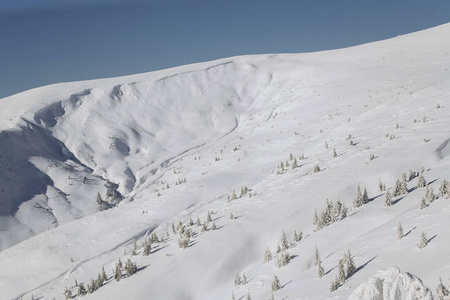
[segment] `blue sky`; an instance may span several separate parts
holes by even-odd
[[[239,55],[270,53],[295,53],[340,48],[393,37],[450,22],[450,1],[446,0],[340,0],[280,0],[276,1],[260,0],[146,0],[1,0],[0,5],[0,98],[32,88],[53,83],[119,76],[145,72],[192,63]]]

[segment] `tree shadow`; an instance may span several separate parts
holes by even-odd
[[[394,205],[406,197],[408,195],[402,195],[401,197],[397,199],[392,201],[392,205]]]
[[[363,269],[364,268],[371,262],[378,257],[376,256],[378,255],[375,256],[365,263],[356,269],[356,273],[357,272]]]
[[[437,237],[437,234],[435,235],[429,239],[428,238],[428,243],[432,240]]]
[[[150,252],[150,254],[152,254],[158,252],[163,249],[167,248],[168,246],[169,245],[164,245],[166,246],[160,247],[159,248],[155,250]]]
[[[290,281],[281,286],[281,288],[283,288],[292,282],[294,281],[292,280],[290,280]]]
[[[411,229],[405,234],[402,236],[404,237],[408,236],[411,232],[417,228],[416,226]]]

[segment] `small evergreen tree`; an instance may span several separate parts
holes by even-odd
[[[315,164],[314,166],[313,173],[317,173],[320,172],[320,168],[318,164]]]
[[[420,204],[420,210],[421,210],[427,207],[427,205],[425,197],[422,197]]]
[[[277,276],[275,274],[274,279],[272,283],[272,291],[274,292],[280,289],[282,288],[280,287],[282,287],[280,282]]]
[[[325,274],[324,268],[322,266],[320,261],[319,259],[318,268],[318,274],[319,278],[323,277]]]
[[[366,204],[370,201],[369,200],[368,194],[366,188],[364,188],[363,196],[362,200],[363,204]]]
[[[212,217],[210,211],[208,211],[207,216],[207,220],[206,221],[207,223],[212,222]]]
[[[437,292],[439,299],[445,299],[443,298],[449,296],[449,292],[443,284],[442,281],[441,277],[439,277],[439,284],[436,291],[438,291]]]
[[[72,293],[71,289],[70,289],[67,287],[66,286],[64,293],[65,299],[71,299],[72,297]],[[33,295],[32,297],[34,298]]]
[[[281,240],[281,246],[283,251],[289,248],[289,244],[288,244],[284,230],[283,229]]]
[[[345,282],[346,276],[344,267],[344,263],[342,259],[340,261],[339,259],[338,268],[337,281],[341,284]]]
[[[418,245],[419,249],[421,249],[427,246],[428,244],[428,240],[424,232],[422,232],[420,237],[420,241]]]
[[[317,247],[317,245],[315,245],[314,259],[315,263],[314,266],[315,266],[319,265],[321,261],[319,251]]]
[[[344,272],[345,270],[345,275],[346,279],[350,277],[354,274],[356,273],[356,267],[349,249],[348,248],[348,252],[344,255],[344,261],[345,267]]]
[[[422,188],[426,186],[427,184],[427,183],[423,175],[421,174],[420,174],[418,179],[417,188]]]
[[[201,226],[200,218],[198,217],[197,216],[196,225],[197,227]]]
[[[134,263],[129,259],[128,259],[125,265],[126,276],[129,277],[137,272],[137,265]]]
[[[107,281],[107,277],[106,273],[104,269],[104,267],[102,267],[102,274],[101,272],[102,281],[105,282]]]
[[[287,252],[283,252],[285,253],[282,253],[276,264],[277,267],[282,267],[286,265],[290,262],[291,257],[289,253]]]
[[[403,231],[400,221],[398,223],[397,230],[398,240],[401,240],[403,236]]]
[[[336,279],[333,281],[332,282],[329,289],[331,294],[332,291],[333,292],[339,288],[340,284],[338,280]]]
[[[449,198],[450,194],[449,193],[449,182],[444,179],[439,189],[440,195],[440,197],[445,198]]]
[[[143,247],[143,256],[148,256],[151,252],[151,244],[149,242],[145,241]]]
[[[240,276],[239,273],[237,273],[234,280],[234,285],[236,286],[240,285],[242,281]]]
[[[245,275],[245,273],[243,273],[242,278],[242,285],[246,285],[247,283],[247,279]]]
[[[247,295],[247,300],[252,300],[250,293],[249,291]]]
[[[345,205],[345,204],[342,205],[341,214],[341,219],[342,219],[346,218],[348,213],[348,209]]]
[[[391,206],[392,206],[392,197],[390,193],[388,192],[390,191],[386,191],[385,195],[385,199],[384,206],[388,207]]]
[[[385,185],[381,180],[380,178],[379,183],[379,192],[381,192],[386,191],[386,187]]]
[[[213,222],[211,229],[214,230],[218,229],[217,228],[217,227],[214,221]]]
[[[363,194],[362,196],[360,185],[358,185],[357,190],[357,194],[355,199],[354,200],[353,204],[354,208],[357,208],[362,206],[363,204]]]
[[[77,296],[79,297],[83,296],[87,294],[87,291],[83,283],[81,283],[78,285],[78,289]]]
[[[316,226],[319,224],[319,219],[317,214],[317,210],[314,211],[313,221],[313,225]]]
[[[264,259],[264,263],[268,262],[272,259],[272,255],[270,250],[268,246],[265,252]]]
[[[332,155],[334,159],[335,157],[336,159],[337,155],[335,148],[333,148],[333,154]]]

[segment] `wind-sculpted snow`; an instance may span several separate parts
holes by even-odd
[[[406,272],[402,272],[398,267],[393,267],[386,270],[380,270],[365,283],[361,284],[351,295],[348,300],[409,300],[432,300],[434,299],[430,291],[417,276]]]

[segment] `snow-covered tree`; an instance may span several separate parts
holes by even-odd
[[[378,187],[380,193],[381,192],[386,191],[386,187],[385,185],[381,180],[380,178],[379,183]]]
[[[422,188],[426,186],[427,184],[427,183],[423,175],[421,173],[418,178],[417,188]]]
[[[427,207],[427,205],[426,198],[424,197],[422,197],[420,204],[420,210],[421,210]]]
[[[252,300],[250,292],[248,292],[247,296],[247,300]]]
[[[101,277],[103,282],[106,282],[107,281],[107,277],[104,267],[102,267]]]
[[[199,217],[197,217],[196,224],[197,227],[201,226],[201,222]]]
[[[190,240],[191,239],[184,237],[183,237],[179,239],[178,244],[179,248],[186,249],[188,246],[189,248]]]
[[[341,284],[346,280],[346,276],[345,271],[344,261],[341,259],[338,264],[338,273],[336,278],[339,283]]]
[[[386,191],[385,195],[385,199],[384,206],[388,207],[392,205],[392,197],[389,191]]]
[[[268,246],[265,252],[264,259],[264,263],[265,263],[271,260],[272,259],[272,255],[270,250]]]
[[[280,287],[282,287],[280,282],[277,276],[275,274],[274,279],[272,283],[272,291],[274,292],[280,289],[282,288]]]
[[[449,292],[445,286],[443,285],[441,277],[439,277],[439,284],[436,291],[438,291],[437,292],[439,299],[445,299],[443,298],[449,296]]]
[[[213,222],[211,229],[214,230],[218,229],[217,228],[217,227],[214,221]]]
[[[398,240],[401,240],[403,236],[403,231],[402,226],[400,220],[398,223],[397,230]]]
[[[333,148],[333,152],[332,155],[334,159],[335,157],[336,159],[337,155],[335,148]]]
[[[212,222],[212,218],[211,213],[212,212],[208,211],[207,216],[207,220],[206,221],[207,223]]]
[[[364,188],[363,197],[362,195],[362,200],[363,204],[367,204],[369,202],[369,198],[366,188]]]
[[[72,293],[71,289],[70,289],[67,287],[66,286],[64,293],[65,299],[71,299],[72,297]]]
[[[287,240],[286,235],[283,229],[281,240],[281,246],[283,251],[289,248],[289,245]]]
[[[360,207],[364,204],[363,200],[363,196],[361,190],[360,185],[358,185],[357,190],[356,198],[354,199],[353,204],[354,208],[356,208]]]
[[[325,274],[324,268],[322,266],[320,261],[319,259],[318,268],[318,274],[319,278],[323,277]]]
[[[341,214],[341,219],[342,219],[346,218],[348,213],[348,209],[345,204],[342,205]]]
[[[313,220],[313,225],[316,226],[319,224],[319,219],[317,214],[317,210],[314,211]]]
[[[329,287],[330,292],[334,292],[336,290],[340,287],[340,284],[338,280],[336,278],[335,280],[331,282],[330,289]]]
[[[317,173],[320,172],[320,168],[318,164],[315,164],[313,169],[313,173]]]
[[[83,283],[80,283],[78,286],[77,296],[79,297],[83,296],[87,294],[87,291]]]
[[[247,283],[247,276],[246,278],[245,273],[243,273],[242,278],[242,285],[246,285]]]
[[[352,275],[356,273],[356,267],[351,254],[350,249],[348,249],[348,252],[344,255],[344,259],[343,259],[345,267],[344,269],[345,273],[345,277],[348,278],[352,276]]]
[[[286,265],[290,262],[291,257],[289,253],[287,251],[283,253],[282,253],[278,260],[276,264],[277,267],[282,267]]]
[[[429,204],[433,203],[436,198],[435,194],[434,193],[433,187],[431,185],[427,185],[426,187],[426,191],[425,196],[426,199]]]
[[[151,243],[150,243],[146,241],[145,241],[143,245],[143,256],[148,256],[151,252]]]
[[[419,249],[421,249],[427,246],[428,244],[428,240],[424,232],[422,232],[420,238],[419,244],[418,245]]]
[[[316,265],[320,264],[321,261],[319,251],[317,245],[315,245],[314,259],[315,263],[314,266],[318,266]]]
[[[439,189],[440,195],[440,197],[445,198],[449,198],[450,196],[450,192],[449,194],[450,189],[449,186],[449,182],[444,179]]]
[[[234,284],[235,286],[240,285],[242,281],[240,276],[239,273],[237,273],[234,280]]]

